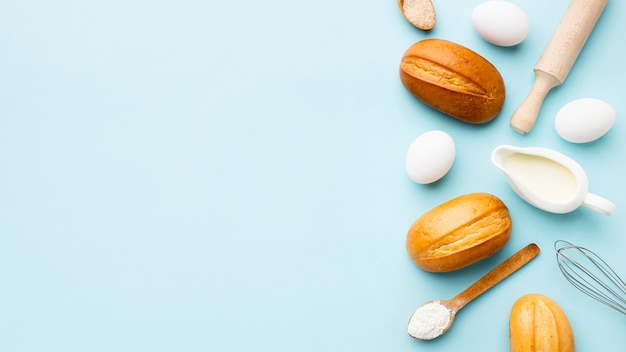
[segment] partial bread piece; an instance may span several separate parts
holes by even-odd
[[[512,229],[512,222],[508,209],[502,201],[493,195],[485,193],[471,193],[450,200],[432,209],[424,214],[414,222],[408,232],[406,244],[408,253],[416,265],[427,271],[438,272],[445,272],[459,269],[490,256],[499,250],[508,242]]]
[[[573,332],[567,317],[560,307],[552,300],[544,295],[536,294],[528,294],[518,299],[514,304],[511,311],[509,324],[510,328],[510,352],[575,352],[575,345]]]

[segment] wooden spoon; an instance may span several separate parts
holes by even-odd
[[[430,30],[434,28],[436,21],[436,12],[432,0],[398,0],[399,7],[404,17],[414,26],[423,30]]]
[[[449,330],[458,311],[471,301],[512,274],[538,255],[540,251],[539,247],[535,244],[531,243],[507,259],[462,292],[451,299],[447,300],[437,300],[427,302],[418,308],[409,320],[409,335],[420,340],[430,340],[442,335]],[[446,316],[446,309],[450,316]]]

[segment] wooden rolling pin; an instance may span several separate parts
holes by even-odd
[[[523,134],[528,133],[534,125],[544,99],[549,91],[554,87],[562,84],[569,72],[606,5],[609,0],[571,0],[568,8],[534,68],[535,76],[535,82],[529,94],[512,115],[510,124],[513,129]]]

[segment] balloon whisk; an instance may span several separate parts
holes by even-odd
[[[583,247],[575,245],[566,241],[560,240],[555,242],[556,257],[559,268],[566,279],[576,288],[592,298],[626,315],[626,285],[616,272],[601,258],[593,252]]]

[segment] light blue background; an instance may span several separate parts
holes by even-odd
[[[508,316],[514,300],[529,292],[545,294],[558,302],[570,319],[579,351],[620,351],[626,343],[626,318],[579,293],[564,280],[557,268],[552,245],[561,238],[595,250],[625,276],[626,189],[624,110],[626,2],[611,0],[564,85],[549,93],[536,126],[526,137],[509,128],[509,117],[533,86],[533,67],[570,1],[516,1],[530,17],[531,31],[525,42],[514,48],[497,47],[482,40],[471,27],[470,13],[481,1],[435,0],[439,20],[433,32],[420,32],[403,19],[395,1],[269,1],[3,0],[0,9],[0,351],[508,351]],[[401,56],[412,43],[425,38],[443,38],[467,46],[490,60],[501,71],[508,92],[502,113],[488,125],[472,127],[427,108],[404,91],[397,74]],[[493,257],[457,272],[438,274],[423,272],[410,261],[404,246],[407,229],[423,212],[451,198],[470,192],[487,192],[498,196],[509,206],[515,227],[510,242]],[[519,200],[488,159],[493,147],[502,144],[551,147],[573,157],[588,171],[591,192],[610,198],[618,207],[610,218],[582,209],[566,215],[548,214]],[[425,300],[451,298],[517,250],[533,241],[543,250],[535,261],[461,310],[447,335],[427,343],[411,339],[406,332],[408,317]],[[576,146],[561,139],[552,127],[555,114],[566,102],[587,96],[605,100],[618,111],[614,128],[598,142]],[[434,128],[447,131],[457,143],[457,158],[448,176],[433,185],[412,184],[403,170],[406,150],[415,137]]]

